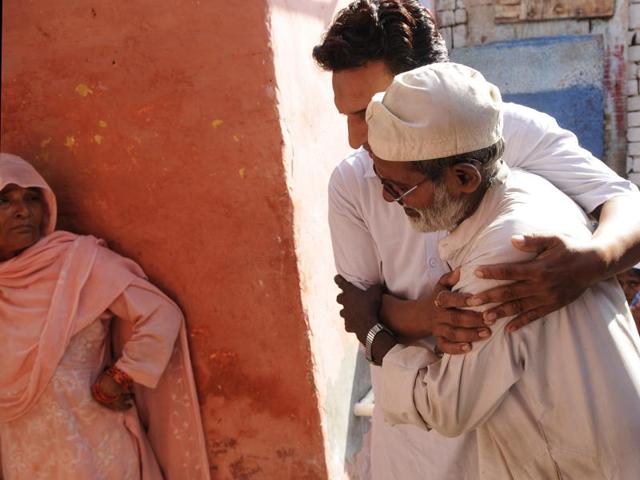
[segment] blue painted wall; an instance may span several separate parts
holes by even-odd
[[[501,42],[453,50],[451,54],[451,60],[468,65],[482,72],[486,78],[500,88],[504,100],[522,104],[552,115],[562,127],[574,132],[583,146],[599,158],[604,158],[604,111],[603,70],[604,54],[601,36],[589,36],[552,37]]]

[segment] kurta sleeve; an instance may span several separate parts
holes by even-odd
[[[125,290],[109,307],[109,311],[122,321],[131,322],[133,331],[132,335],[124,345],[122,350],[122,354],[115,365],[129,375],[137,383],[150,388],[155,388],[171,357],[183,318],[181,312],[177,306],[166,297],[154,286],[144,279],[136,279]]]
[[[382,283],[379,256],[372,237],[366,225],[357,202],[353,198],[357,193],[358,186],[355,178],[356,172],[343,170],[336,168],[331,176],[328,193],[328,217],[336,269],[346,280],[362,289],[365,289],[375,284]]]
[[[610,199],[623,195],[638,195],[638,188],[632,183],[620,177],[603,162],[595,157],[588,151],[580,146],[577,138],[573,133],[560,127],[551,116],[520,105],[506,104],[504,112],[504,126],[505,152],[503,158],[510,167],[517,167],[544,177],[580,205],[586,213],[590,213]]]
[[[381,404],[387,421],[392,424],[410,424],[427,429],[433,428],[443,435],[453,437],[476,428],[489,418],[509,392],[510,388],[519,380],[524,370],[524,363],[521,346],[523,335],[529,335],[544,322],[537,322],[524,332],[505,333],[504,327],[512,317],[502,319],[492,326],[492,334],[489,339],[474,343],[471,353],[460,355],[444,355],[440,360],[424,346],[397,346],[388,352],[383,361],[383,390]],[[512,231],[506,226],[502,232],[497,228],[489,237],[477,241],[480,247],[472,253],[468,263],[464,263],[461,269],[461,278],[456,287],[459,291],[474,294],[504,282],[480,279],[472,273],[476,267],[484,264],[521,261],[530,258],[532,254],[520,251],[511,246],[509,239]],[[473,308],[478,311],[486,309],[491,305]]]

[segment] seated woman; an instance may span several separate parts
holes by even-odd
[[[55,230],[57,206],[53,191],[36,171],[20,157],[0,153],[0,378],[0,449],[4,479],[115,479],[209,479],[209,470],[182,314],[175,304],[147,280],[139,265],[108,250],[100,239]]]

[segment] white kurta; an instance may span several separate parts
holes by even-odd
[[[502,319],[492,327],[493,335],[487,340],[477,343],[469,354],[454,356],[446,355],[440,360],[427,348],[395,346],[383,360],[382,392],[379,402],[390,424],[406,423],[434,429],[447,436],[456,436],[475,430],[477,434],[480,478],[489,480],[508,478],[533,480],[554,478],[636,480],[640,471],[640,456],[636,453],[640,442],[640,340],[622,290],[614,279],[591,287],[575,302],[512,334],[503,331],[508,319]],[[476,294],[501,282],[480,279],[472,273],[479,265],[527,260],[535,255],[515,249],[509,241],[513,234],[562,234],[587,243],[591,237],[590,222],[576,204],[542,178],[519,170],[511,171],[503,165],[498,180],[487,193],[475,213],[440,243],[440,252],[453,268],[461,268],[461,279],[455,290]]]
[[[442,274],[449,270],[438,254],[437,245],[443,233],[421,234],[411,228],[402,210],[396,205],[384,201],[380,183],[372,169],[372,162],[366,151],[360,149],[339,164],[334,171],[329,184],[329,219],[337,271],[350,282],[363,288],[384,281],[388,289],[396,295],[410,299],[429,293]],[[586,211],[591,211],[606,201],[618,195],[638,195],[637,188],[617,175],[579,146],[575,136],[559,127],[551,117],[528,108],[512,104],[504,104],[504,118],[505,160],[508,165],[521,167],[545,177],[570,196]],[[477,478],[475,436],[469,435],[448,439],[435,432],[427,432],[412,426],[390,427],[384,423],[381,411],[376,406],[372,422],[371,463],[373,480],[403,480],[422,479],[457,480]],[[379,397],[379,367],[371,367],[374,392]]]

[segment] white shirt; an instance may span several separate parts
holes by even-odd
[[[345,279],[362,288],[384,281],[391,293],[411,300],[430,292],[436,282],[449,268],[439,257],[437,245],[444,233],[421,234],[411,228],[401,207],[383,200],[381,184],[373,171],[372,162],[366,151],[360,149],[341,162],[333,172],[329,186],[329,217],[336,268]],[[570,196],[588,213],[614,196],[630,194],[638,195],[636,186],[618,176],[601,162],[579,146],[575,135],[561,128],[547,115],[519,105],[504,104],[504,126],[505,152],[503,157],[507,164],[520,167],[545,177]],[[418,479],[461,480],[478,478],[475,463],[475,435],[465,435],[452,439],[411,426],[392,427],[385,425],[380,408],[375,408],[372,422],[371,459],[372,476],[374,480],[407,480]],[[379,397],[379,367],[371,367],[373,392]]]
[[[555,478],[636,480],[640,472],[640,360],[640,339],[623,293],[614,278],[589,289],[575,302],[512,334],[506,333],[503,328],[510,319],[502,319],[492,326],[493,334],[488,340],[477,342],[469,354],[437,358],[428,348],[397,345],[384,357],[382,387],[379,402],[390,424],[407,423],[437,430],[448,437],[475,430],[477,435],[480,478],[491,480],[509,478],[533,480]],[[473,272],[479,265],[528,260],[536,254],[516,250],[508,239],[515,234],[541,234],[560,233],[586,243],[591,238],[590,221],[577,205],[541,177],[518,170],[511,172],[503,165],[496,182],[485,195],[475,213],[439,243],[440,253],[452,268],[461,268],[461,278],[455,289],[467,293],[477,293],[503,282],[479,279]]]

